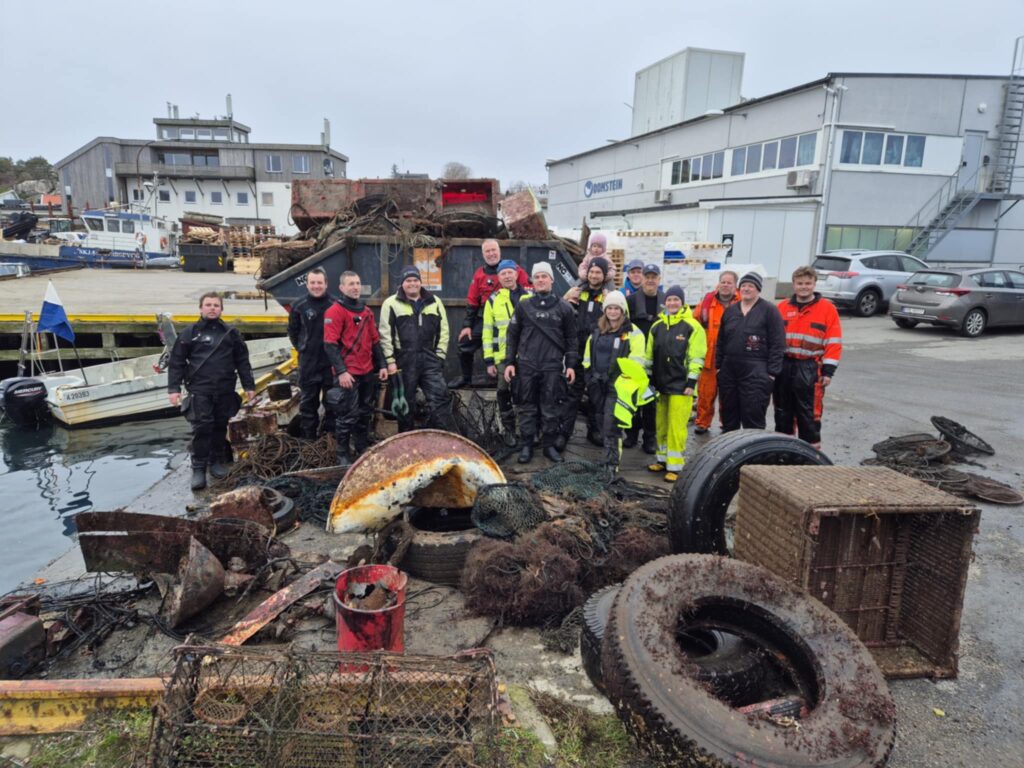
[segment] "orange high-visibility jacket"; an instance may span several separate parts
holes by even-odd
[[[707,352],[703,367],[704,371],[715,371],[715,349],[722,316],[728,305],[723,304],[717,297],[717,291],[711,291],[705,295],[695,314],[698,320],[705,330],[707,342]],[[730,304],[735,303],[741,299],[737,293]]]
[[[834,375],[842,353],[842,334],[840,320],[835,306],[815,292],[813,300],[801,305],[791,298],[785,299],[777,305],[785,324],[786,340],[785,356],[789,358],[818,360],[821,370],[821,375],[830,377]]]

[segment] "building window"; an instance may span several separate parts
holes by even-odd
[[[215,167],[219,166],[219,154],[216,152],[197,152],[192,154],[192,158],[194,165],[201,166]]]
[[[206,128],[197,129],[196,134],[198,140],[206,141],[210,141],[212,138],[212,129]]]
[[[702,157],[696,157],[691,159],[690,164],[691,173],[690,174],[690,181],[700,181]]]
[[[670,184],[675,185],[711,179],[721,178],[723,174],[725,152],[721,151],[716,153],[690,158],[676,160],[672,162],[670,176]]]
[[[268,154],[266,157],[266,173],[282,173],[282,165],[281,156]]]
[[[746,148],[744,147],[733,150],[732,159],[731,176],[738,176],[743,175],[745,166]]]
[[[884,161],[885,165],[900,165],[902,161],[904,142],[904,136],[895,134],[891,134],[886,137]]]
[[[724,169],[724,151],[713,154],[712,178],[722,178]]]
[[[875,132],[866,132],[864,135],[861,164],[870,165],[880,165],[881,162],[884,134]]]
[[[908,135],[906,142],[906,150],[903,165],[907,167],[922,167],[925,144],[925,137],[917,135]]]
[[[858,131],[844,131],[841,148],[840,159],[840,163],[846,163],[855,164],[860,162],[861,146],[863,133]]]
[[[145,199],[145,194],[142,189],[134,188],[132,190],[132,198],[134,202],[139,202]]]
[[[273,192],[261,192],[261,204],[265,206],[273,206]]]
[[[175,127],[161,127],[161,138],[166,139],[178,139],[178,129]]]
[[[158,191],[158,198],[160,202],[170,202],[170,191],[162,189]]]
[[[218,141],[230,141],[230,133],[228,129],[224,128],[214,128],[212,136],[213,140]]]
[[[212,191],[210,194],[210,198],[211,204],[219,205],[223,203],[223,193],[219,191]]]
[[[195,140],[195,130],[192,128],[180,128],[180,138],[184,140]]]
[[[776,168],[777,164],[778,142],[771,142],[764,144],[762,163],[762,170],[772,170]]]
[[[914,235],[914,229],[905,227],[851,226],[829,225],[826,229],[826,237],[825,250],[850,249],[875,250],[887,250],[904,251],[909,247]]]
[[[789,137],[779,141],[779,157],[777,165],[777,169],[787,169],[793,167],[796,163],[796,157],[797,137]],[[808,134],[813,140],[814,134]]]
[[[748,146],[747,153],[746,174],[755,173],[759,171],[761,158],[762,145],[758,144]]]
[[[799,136],[799,145],[797,157],[797,166],[810,165],[814,163],[815,159],[816,141],[817,133],[809,133]]]
[[[247,192],[238,192],[236,196],[236,201],[238,205],[248,205],[249,200]]]
[[[323,172],[325,177],[329,178],[333,178],[335,175],[333,160],[330,158],[323,158]]]
[[[197,198],[196,191],[192,190],[186,190],[184,193],[184,198],[186,203],[195,203]]]
[[[292,169],[293,173],[304,174],[310,173],[309,157],[304,154],[292,156]]]

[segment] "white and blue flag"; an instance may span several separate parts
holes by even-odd
[[[37,332],[50,332],[72,343],[75,341],[75,335],[72,329],[66,311],[51,280],[46,291],[37,326]]]

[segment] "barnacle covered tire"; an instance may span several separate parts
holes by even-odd
[[[601,692],[605,692],[601,666],[602,645],[605,628],[613,601],[621,586],[620,583],[603,588],[589,597],[583,607],[583,625],[581,635],[580,648],[583,667],[592,684]]]
[[[678,553],[711,553],[728,554],[725,535],[725,518],[730,503],[739,488],[740,468],[747,465],[832,465],[831,460],[823,453],[809,444],[792,436],[762,431],[736,431],[719,436],[710,441],[696,458],[686,463],[672,489],[669,505],[669,529],[672,551]]]
[[[758,650],[737,635],[695,627],[689,630],[682,642],[697,654],[691,657],[695,666],[692,671],[695,679],[706,684],[715,694],[735,705],[746,704],[756,700],[765,675],[763,661]],[[584,670],[595,687],[604,694],[605,688],[601,666],[602,644],[612,605],[622,584],[607,586],[592,595],[583,606],[583,626],[581,634],[581,656]]]
[[[672,765],[738,767],[863,768],[885,765],[895,737],[895,706],[881,673],[866,647],[834,613],[805,593],[758,566],[712,555],[673,555],[643,565],[626,580],[613,603],[605,633],[601,668],[607,694],[632,737],[658,758]],[[677,630],[694,622],[755,639],[773,658],[783,659],[810,711],[797,723],[745,715],[715,697],[691,675],[693,665],[676,641]]]
[[[414,533],[408,549],[398,566],[411,576],[442,585],[458,587],[469,550],[476,542],[484,538],[483,533],[472,525],[468,510],[451,524],[456,530],[428,530],[424,517],[429,511],[424,509],[414,509],[409,515],[408,522]],[[442,525],[429,527],[446,527]]]

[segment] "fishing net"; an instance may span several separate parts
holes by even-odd
[[[955,451],[962,454],[976,453],[990,456],[995,454],[994,448],[985,441],[962,425],[950,419],[940,416],[931,416],[931,422],[946,441],[950,443]]]
[[[495,538],[510,539],[535,528],[547,519],[547,513],[534,492],[528,487],[519,483],[486,485],[479,489],[471,513],[472,523],[487,535]]]
[[[613,474],[607,466],[587,461],[576,460],[559,463],[536,473],[530,478],[530,484],[539,491],[549,492],[565,499],[582,500],[591,499],[603,491],[613,478]]]
[[[558,626],[545,629],[541,634],[542,643],[547,650],[567,654],[573,653],[579,642],[583,624],[583,606],[578,606],[568,613]]]
[[[498,403],[495,398],[486,398],[474,390],[461,390],[452,397],[452,416],[458,433],[472,441],[489,454],[496,461],[501,461],[516,452],[516,447],[507,443],[504,435],[500,430],[500,415]]]

